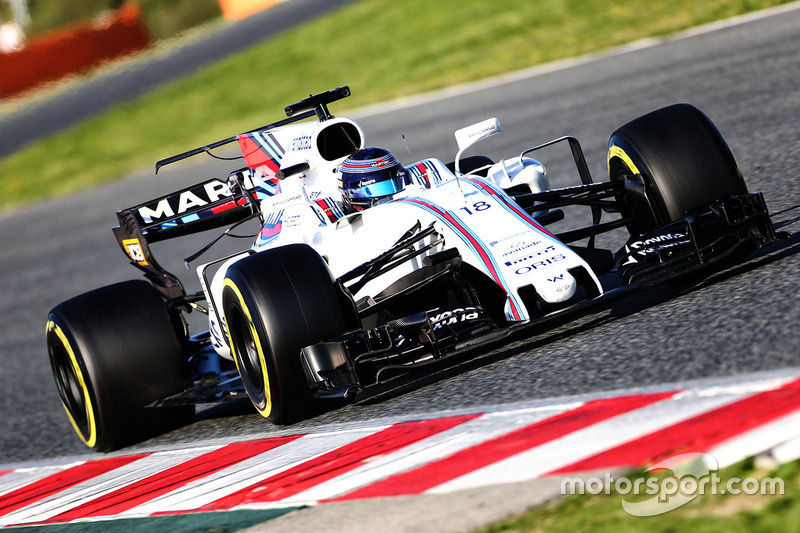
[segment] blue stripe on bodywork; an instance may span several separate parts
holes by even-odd
[[[411,203],[431,213],[448,226],[455,234],[459,236],[462,240],[484,264],[491,276],[505,291],[511,308],[512,319],[516,321],[524,320],[521,309],[525,309],[511,290],[503,275],[502,271],[487,247],[479,237],[470,230],[467,224],[452,212],[435,205],[422,198],[411,197],[397,200],[399,202]],[[447,217],[451,217],[458,225],[453,224]],[[496,275],[491,275],[492,271]]]

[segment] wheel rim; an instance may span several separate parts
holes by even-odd
[[[264,395],[264,377],[261,370],[261,362],[255,339],[249,322],[245,317],[239,306],[233,305],[227,318],[230,337],[233,347],[234,355],[245,386],[252,396],[256,396],[261,401]]]
[[[47,344],[51,363],[51,367],[61,401],[75,430],[84,442],[91,447],[94,446],[95,439],[92,407],[88,403],[87,391],[82,379],[70,348],[65,345],[66,339],[60,328],[51,322],[48,326]]]
[[[87,422],[86,405],[81,385],[67,352],[60,344],[50,346],[50,353],[54,375],[61,400],[75,422],[84,433],[87,427]]]

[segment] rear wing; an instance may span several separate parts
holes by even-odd
[[[263,181],[259,187],[253,183],[251,170],[244,168],[231,173],[227,182],[214,178],[204,182],[124,210],[117,214],[130,213],[143,234],[150,243],[191,234],[235,223],[256,212],[257,208],[250,200],[265,196],[265,191],[269,184]]]
[[[230,174],[228,183],[214,179],[117,212],[119,226],[112,229],[123,251],[131,260],[132,264],[144,272],[146,277],[170,299],[184,295],[183,288],[177,278],[165,270],[157,263],[150,250],[150,244],[167,239],[188,235],[237,223],[257,213],[256,197],[268,184],[257,186],[253,183],[250,170],[245,168]]]
[[[350,90],[347,85],[333,90],[313,95],[301,101],[286,107],[285,112],[288,118],[229,138],[225,139],[158,161],[155,166],[155,174],[162,167],[202,153],[207,153],[211,150],[237,141],[241,135],[251,134],[283,126],[315,116],[321,122],[333,118],[327,108],[327,104],[350,96]]]
[[[185,297],[184,289],[179,279],[159,265],[153,256],[149,245],[155,242],[234,224],[258,213],[257,200],[279,193],[284,173],[277,172],[284,150],[271,135],[270,131],[315,116],[321,122],[334,118],[327,109],[327,104],[349,96],[351,91],[345,86],[309,97],[285,108],[286,119],[158,161],[155,167],[156,174],[162,167],[237,141],[244,150],[255,139],[275,148],[264,153],[261,162],[272,168],[261,167],[268,173],[255,178],[254,169],[245,168],[232,172],[226,181],[214,178],[167,195],[117,212],[119,226],[112,229],[123,251],[130,259],[132,264],[144,272],[145,276],[169,299]],[[252,154],[245,152],[245,160]]]

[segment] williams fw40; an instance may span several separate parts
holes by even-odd
[[[114,233],[124,253],[145,278],[102,287],[57,305],[48,316],[46,338],[58,391],[74,429],[89,448],[111,451],[192,419],[196,405],[247,396],[261,415],[280,425],[303,419],[390,377],[480,349],[508,337],[533,332],[611,298],[677,279],[701,279],[777,239],[761,194],[749,193],[733,155],[713,124],[701,111],[684,103],[660,109],[620,126],[609,138],[607,181],[593,182],[577,139],[563,137],[495,162],[484,156],[461,157],[468,148],[501,130],[496,118],[455,131],[458,150],[453,162],[425,159],[403,166],[388,151],[366,146],[362,129],[352,120],[331,116],[328,105],[351,94],[346,86],[286,106],[286,119],[158,162],[158,168],[233,142],[239,143],[245,164],[224,179],[213,179],[119,212]],[[208,259],[213,242],[191,256],[202,290],[187,294],[180,279],[160,266],[150,249],[153,243],[216,228],[228,228],[221,236],[247,221],[260,227],[249,247],[231,256]],[[568,147],[576,167],[574,186],[551,189],[545,166],[534,158],[553,145]],[[577,206],[591,215],[591,224],[559,233],[557,223]],[[597,248],[595,236],[618,229],[628,233],[613,251]],[[185,313],[207,313],[208,330],[191,334]]]

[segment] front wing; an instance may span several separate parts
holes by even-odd
[[[591,308],[632,293],[649,289],[657,285],[701,277],[743,258],[752,251],[775,242],[778,237],[771,223],[762,195],[755,193],[726,198],[695,211],[685,218],[653,231],[632,237],[616,257],[617,285],[601,294],[533,318],[529,321],[508,325],[496,323],[479,307],[428,310],[369,329],[350,332],[338,338],[304,348],[301,353],[302,364],[310,387],[317,397],[346,397],[397,373],[437,363],[447,358],[465,355],[564,321]],[[457,261],[453,261],[448,267],[457,268]]]

